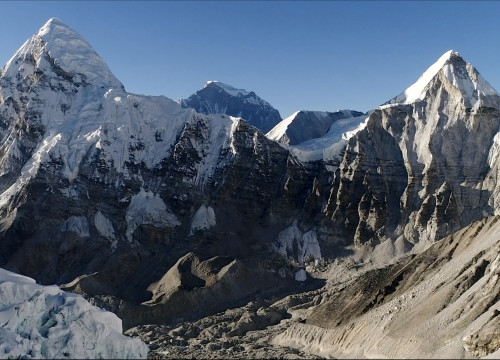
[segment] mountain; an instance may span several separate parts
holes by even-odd
[[[289,266],[287,261],[269,250],[272,241],[281,231],[297,221],[297,234],[315,234],[314,222],[322,213],[316,194],[327,181],[321,163],[303,164],[245,120],[222,114],[200,114],[163,96],[155,97],[130,94],[112,74],[106,64],[80,35],[57,19],[51,19],[15,53],[0,73],[0,267],[36,278],[42,284],[64,284],[64,288],[84,295],[95,303],[119,313],[126,328],[138,323],[175,321],[179,315],[200,316],[246,300],[254,294],[288,292],[300,285],[293,279],[299,265]],[[177,274],[181,287],[173,291],[154,286],[167,274]],[[178,262],[191,252],[205,272],[184,269]],[[228,284],[242,284],[240,291],[232,291]],[[296,247],[290,255],[298,256]]]
[[[0,349],[3,358],[44,358],[48,359],[63,358],[105,358],[130,359],[146,358],[148,347],[138,339],[132,339],[122,335],[122,329],[121,320],[114,314],[97,308],[78,295],[63,292],[56,286],[45,286],[37,285],[33,279],[0,269]]]
[[[458,53],[451,51],[445,54],[423,74],[417,82],[400,95],[377,109],[369,116],[366,127],[350,139],[330,193],[328,212],[337,224],[338,236],[352,237],[358,245],[369,243],[376,244],[390,238],[405,248],[419,244],[424,248],[431,242],[495,212],[495,203],[498,196],[496,169],[497,165],[496,140],[500,122],[500,97],[471,64],[467,63]]]
[[[266,137],[284,144],[295,145],[302,143],[308,140],[321,137],[326,134],[335,122],[339,120],[352,118],[361,116],[364,114],[358,111],[345,110],[334,112],[312,111],[302,111],[296,112],[287,118],[283,120],[267,133]]]
[[[323,174],[331,173],[330,182],[315,182],[315,202],[325,204],[325,213],[333,223],[318,217],[314,231],[302,232],[295,222],[278,234],[273,245],[274,251],[288,258],[295,247],[300,251],[298,261],[321,255],[325,258],[315,262],[304,261],[306,276],[327,280],[323,288],[287,295],[278,300],[249,303],[244,307],[170,327],[137,327],[132,330],[143,334],[162,351],[167,348],[161,344],[176,340],[179,345],[168,348],[174,354],[202,354],[219,349],[227,356],[241,356],[240,346],[249,355],[275,354],[279,357],[375,357],[456,358],[480,357],[497,358],[499,353],[498,319],[500,300],[498,285],[499,257],[499,231],[498,214],[498,137],[500,122],[500,97],[479,75],[476,69],[455,52],[447,52],[417,82],[401,95],[376,109],[365,120],[365,126],[350,137],[337,169],[322,168]],[[334,258],[325,255],[329,242],[354,239],[353,251]],[[208,336],[228,334],[228,338],[206,343]],[[191,327],[207,329],[193,337]],[[324,183],[330,183],[329,191],[325,191]]]
[[[479,101],[479,97],[483,97],[482,103],[489,95],[499,95],[491,86],[478,72],[472,65],[465,62],[459,53],[451,50],[445,53],[431,66],[424,72],[416,82],[399,95],[385,103],[388,104],[410,104],[419,100],[423,100],[426,96],[427,87],[440,72],[444,72],[446,77],[461,93],[463,98],[468,102],[467,105],[472,106]]]
[[[225,114],[242,118],[265,133],[271,129],[282,120],[278,111],[252,91],[247,91],[243,89],[237,89],[229,85],[216,81],[208,81],[202,89],[196,92],[187,99],[179,100],[183,108],[194,108],[198,113],[209,114]]]
[[[104,61],[80,35],[57,19],[51,19],[13,55],[0,73],[0,267],[36,278],[40,284],[58,284],[62,289],[83,295],[93,304],[110,310],[122,318],[123,328],[154,343],[159,356],[168,351],[184,353],[187,345],[201,353],[233,348],[227,357],[244,354],[243,342],[258,353],[261,344],[253,338],[255,330],[271,343],[270,334],[278,329],[291,331],[277,339],[275,355],[293,354],[291,343],[317,353],[314,340],[338,326],[352,340],[347,326],[366,326],[357,319],[376,319],[365,330],[382,323],[377,307],[392,306],[395,294],[411,298],[413,287],[427,287],[414,298],[423,302],[442,279],[449,294],[445,301],[451,308],[456,299],[450,289],[465,289],[457,306],[477,306],[472,293],[491,281],[492,294],[477,312],[488,325],[465,342],[470,349],[483,348],[496,323],[493,307],[496,303],[495,220],[483,220],[499,212],[500,96],[459,53],[448,51],[409,89],[368,114],[336,120],[326,129],[327,119],[315,115],[321,128],[309,129],[314,137],[294,145],[281,144],[266,137],[242,111],[248,106],[267,107],[254,94],[214,82],[203,89],[242,106],[236,117],[211,110],[229,112],[221,101],[213,101],[208,115],[167,98],[136,95],[126,92]],[[451,325],[458,318],[462,330],[480,318],[445,310],[446,319],[431,320]],[[405,323],[398,319],[380,336],[398,334]],[[476,241],[476,235],[494,250],[486,252]],[[410,301],[405,315],[412,316],[411,307],[422,303]],[[486,353],[496,351],[490,340]],[[478,221],[489,221],[480,230]],[[442,271],[431,283],[424,282]],[[465,270],[454,276],[453,269]]]

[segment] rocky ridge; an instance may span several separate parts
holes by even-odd
[[[403,257],[386,266],[360,261],[361,254],[347,258],[339,258],[324,266],[309,270],[313,277],[327,279],[325,286],[317,290],[304,289],[300,292],[283,297],[272,297],[253,300],[244,305],[195,321],[174,325],[143,325],[129,329],[126,334],[140,337],[151,346],[150,358],[184,358],[193,355],[205,356],[209,354],[215,358],[262,358],[273,356],[284,358],[400,358],[404,357],[427,358],[497,358],[499,350],[498,317],[500,306],[498,283],[499,218],[495,216],[483,219],[438,241],[421,253]]]
[[[457,358],[483,357],[489,355],[494,358],[498,356],[498,335],[494,324],[498,324],[499,293],[498,284],[498,217],[491,217],[480,221],[439,241],[420,254],[406,257],[388,267],[356,269],[357,275],[342,282],[331,281],[314,306],[304,308],[302,316],[307,318],[305,324],[297,322],[275,338],[276,344],[292,346],[303,351],[326,357],[378,358],[382,357]]]

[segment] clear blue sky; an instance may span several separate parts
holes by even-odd
[[[460,52],[496,89],[500,91],[500,2],[494,1],[193,1],[0,1],[0,66],[6,63],[16,50],[51,17],[57,17],[85,37],[104,59],[129,92],[152,95],[165,95],[173,99],[184,98],[201,88],[207,80],[218,80],[236,87],[254,91],[278,109],[283,118],[300,109],[333,111],[346,108],[367,111],[397,95],[410,85],[443,53],[451,49]]]

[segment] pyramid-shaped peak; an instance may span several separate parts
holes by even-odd
[[[77,40],[81,42],[80,46],[85,45],[85,47],[89,48],[93,51],[92,47],[87,42],[83,37],[70,27],[57,18],[51,18],[41,27],[35,36],[37,36],[42,39],[46,43],[50,43],[54,41],[58,42],[60,46],[61,45],[67,45],[72,40]]]
[[[111,72],[106,63],[96,52],[93,48],[81,35],[57,18],[51,18],[39,29],[37,33],[27,40],[5,66],[2,74],[13,76],[18,72],[22,63],[28,59],[34,59],[36,67],[43,72],[54,71],[53,66],[63,70],[69,76],[76,76],[89,84],[107,88],[123,88],[123,86]]]
[[[472,65],[466,62],[458,52],[451,50],[446,52],[422,74],[416,82],[399,95],[387,102],[386,104],[410,104],[416,101],[421,100],[425,97],[427,87],[438,74],[442,72],[447,79],[456,87],[460,90],[464,97],[472,103],[479,99],[480,95],[499,95],[496,91],[478,72]]]
[[[446,52],[439,58],[442,59],[449,59],[453,57],[461,57],[460,53],[457,52],[453,50],[450,50]],[[439,63],[439,60],[438,61]]]
[[[42,28],[49,28],[59,26],[69,27],[65,24],[59,19],[55,17],[54,17],[52,18],[51,18],[46,22]]]

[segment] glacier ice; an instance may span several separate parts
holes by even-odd
[[[128,338],[122,334],[122,321],[115,314],[98,308],[92,305],[81,296],[63,291],[56,286],[44,286],[36,284],[35,280],[0,268],[0,358],[135,358],[147,358],[148,348],[140,339]]]

